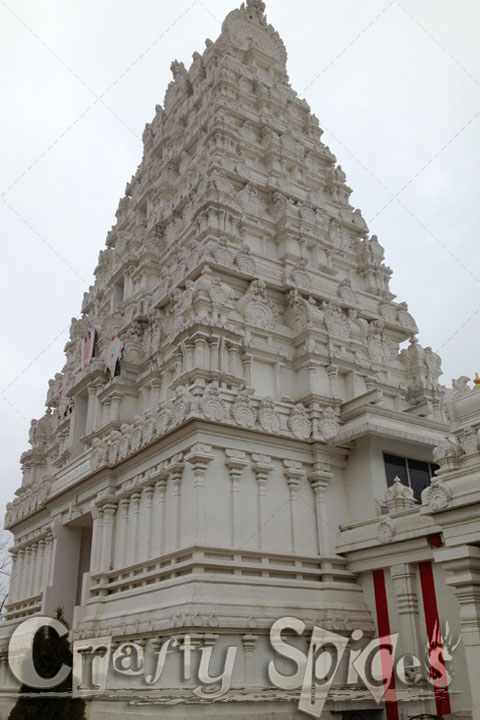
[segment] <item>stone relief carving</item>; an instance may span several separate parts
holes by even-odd
[[[245,295],[239,300],[238,305],[244,316],[246,322],[266,330],[272,330],[276,325],[278,321],[278,311],[275,306],[267,299],[266,283],[261,280],[254,280],[250,285]]]
[[[286,282],[290,283],[302,288],[310,289],[312,285],[310,277],[307,270],[308,261],[302,258],[297,261],[296,265],[286,267],[285,274]]]
[[[295,437],[302,440],[306,440],[310,438],[312,428],[311,425],[306,408],[302,403],[296,403],[292,409],[288,421],[288,426]]]
[[[346,340],[350,337],[351,327],[349,319],[340,306],[333,303],[324,302],[323,307],[325,325],[328,332],[330,334]]]
[[[461,456],[463,452],[463,449],[456,439],[457,438],[450,438],[446,437],[441,443],[433,449],[433,458],[437,461],[441,461],[450,458],[457,458]]]
[[[258,419],[263,430],[270,433],[277,434],[281,429],[281,424],[280,417],[276,409],[275,403],[270,396],[266,396],[261,400],[258,411]]]
[[[242,243],[242,247],[235,257],[235,263],[240,271],[246,274],[251,275],[256,275],[256,263],[251,255],[251,251],[248,245]]]
[[[453,425],[457,423],[457,413],[456,404],[459,399],[466,394],[470,392],[469,384],[470,378],[462,375],[460,378],[452,380],[452,388],[447,390],[443,398],[442,406],[447,416],[449,423]]]
[[[219,422],[225,421],[227,414],[227,409],[221,398],[219,386],[217,381],[212,381],[205,389],[202,397],[200,401],[200,408],[203,414],[207,419]]]
[[[356,293],[352,287],[352,283],[350,278],[346,277],[340,283],[337,290],[337,294],[342,301],[348,305],[356,307],[358,306],[358,297]]]
[[[330,442],[336,437],[339,429],[339,425],[335,411],[332,407],[325,407],[323,410],[320,418],[317,423],[317,429],[325,441]]]
[[[251,429],[255,427],[257,418],[257,411],[251,399],[250,394],[246,388],[239,390],[231,408],[231,413],[233,418],[237,425]]]
[[[479,449],[479,439],[477,434],[471,426],[470,426],[463,429],[459,436],[460,444],[465,454],[469,455],[476,453]]]
[[[423,490],[421,498],[423,505],[428,505],[433,510],[437,511],[445,509],[449,506],[451,498],[451,494],[449,489],[443,481],[437,477],[433,477],[431,483],[432,484]]]
[[[173,402],[173,420],[175,424],[183,423],[191,413],[198,410],[198,401],[189,388],[183,385],[177,387]]]
[[[45,506],[49,496],[51,487],[51,478],[46,478],[41,481],[33,484],[26,488],[22,488],[18,491],[18,495],[13,502],[7,503],[4,524],[4,529],[9,529],[11,526],[38,511]]]
[[[391,518],[387,515],[382,518],[378,524],[376,536],[378,541],[383,544],[391,542],[395,535],[395,528]]]

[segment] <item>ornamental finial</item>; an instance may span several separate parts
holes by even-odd
[[[474,389],[478,388],[480,385],[480,378],[478,372],[476,372],[475,375],[473,382],[474,384]]]
[[[258,10],[263,13],[265,12],[266,7],[265,2],[262,1],[264,0],[247,0],[246,4],[247,8]]]

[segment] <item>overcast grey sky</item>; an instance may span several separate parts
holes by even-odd
[[[48,379],[63,366],[63,350],[71,317],[79,314],[83,293],[92,282],[92,273],[124,188],[141,159],[141,135],[145,122],[150,121],[171,77],[169,67],[174,57],[189,66],[193,50],[203,51],[205,38],[217,38],[223,18],[237,4],[232,0],[49,0],[0,0],[2,112],[0,116],[1,162],[0,166],[3,334],[0,367],[0,392],[2,472],[0,490],[0,513],[20,483],[19,455],[27,448],[29,418],[42,416]],[[346,172],[353,205],[360,208],[371,229],[386,249],[386,262],[393,268],[392,291],[407,301],[420,329],[419,340],[442,354],[445,385],[454,377],[480,370],[480,260],[478,255],[480,112],[480,1],[474,0],[268,0],[267,16],[288,46],[290,83],[307,100],[325,132],[324,139]]]

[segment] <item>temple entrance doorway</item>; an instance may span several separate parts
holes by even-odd
[[[86,513],[63,524],[57,523],[54,529],[55,545],[54,563],[51,584],[46,590],[44,610],[46,614],[53,617],[57,608],[61,607],[68,624],[72,623],[75,606],[81,604],[82,590],[84,575],[90,571],[91,557],[93,519],[90,513]]]

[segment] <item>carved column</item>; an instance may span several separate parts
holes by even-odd
[[[107,425],[110,421],[110,414],[111,402],[109,398],[108,398],[104,401],[103,405],[102,420],[102,425]]]
[[[317,526],[318,547],[319,555],[323,557],[331,556],[334,552],[333,544],[334,540],[332,536],[333,529],[330,528],[329,523],[326,500],[326,492],[332,475],[328,467],[319,463],[315,463],[314,470],[310,473],[308,477],[315,495],[315,499]]]
[[[121,567],[127,566],[129,561],[129,521],[130,497],[124,497],[120,500],[119,507],[119,533],[121,536],[121,545],[120,543],[121,555],[119,565]]]
[[[331,394],[334,398],[338,397],[337,379],[338,377],[338,368],[334,366],[328,366],[327,371],[329,379]]]
[[[149,485],[144,488],[145,500],[145,510],[146,514],[145,523],[145,534],[143,546],[144,550],[143,557],[146,559],[152,557],[152,538],[153,516],[153,495],[155,489],[153,485]]]
[[[46,542],[45,549],[45,586],[47,587],[51,585],[52,583],[54,547],[54,539],[52,535],[47,535],[45,542]]]
[[[176,460],[174,460],[168,469],[168,479],[173,485],[174,507],[175,526],[174,533],[174,545],[177,550],[180,546],[181,540],[181,486],[184,464],[180,459]]]
[[[298,524],[297,515],[298,511],[297,494],[298,488],[304,475],[301,463],[296,461],[284,460],[284,473],[289,489],[290,526],[291,542],[291,549],[293,553],[298,552]]]
[[[96,506],[92,510],[93,524],[92,547],[91,555],[92,559],[92,572],[96,573],[100,571],[101,563],[101,557],[103,538],[103,508]]]
[[[232,547],[236,547],[239,541],[239,517],[238,498],[240,490],[239,482],[245,468],[248,464],[246,453],[244,452],[232,449],[226,449],[225,454],[227,459],[225,463],[230,475],[231,483],[231,532],[230,543]]]
[[[400,640],[403,646],[405,652],[412,652],[418,655],[420,648],[420,637],[418,615],[418,599],[416,581],[416,570],[415,566],[409,563],[401,563],[391,566],[390,570],[396,598],[400,624]]]
[[[229,357],[229,371],[232,376],[237,376],[238,370],[237,357],[238,359],[238,350],[237,346],[231,343],[227,343],[227,349]]]
[[[122,400],[122,394],[118,392],[111,396],[110,417],[110,421],[116,423],[120,422],[120,412]]]
[[[217,338],[212,338],[209,340],[210,360],[210,371],[218,371],[219,367],[218,359],[219,339]]]
[[[184,458],[192,465],[194,480],[194,544],[197,545],[205,544],[206,536],[206,488],[205,479],[208,466],[214,458],[211,446],[201,443],[197,443]]]
[[[22,583],[22,588],[21,599],[25,599],[29,597],[30,583],[31,559],[31,547],[25,547],[25,558],[23,574]]]
[[[35,584],[35,594],[40,594],[44,586],[44,564],[45,544],[45,540],[41,539],[38,544],[37,567],[37,572]]]
[[[263,549],[263,526],[266,520],[265,513],[265,507],[266,485],[269,477],[273,469],[271,462],[271,457],[264,455],[252,454],[252,467],[256,477],[258,490],[257,498],[258,518],[257,530],[258,542],[258,548]]]
[[[138,561],[138,551],[139,525],[140,503],[141,497],[141,493],[137,491],[130,496],[131,510],[131,514],[129,526],[129,564],[133,564]]]
[[[23,550],[14,550],[10,550],[12,557],[11,573],[11,577],[8,600],[9,604],[16,602],[18,594],[18,586],[19,576],[21,572],[21,566],[23,559]]]
[[[109,572],[112,567],[113,541],[114,521],[117,508],[117,502],[113,501],[108,501],[103,505],[101,509],[103,512],[103,530],[100,554],[100,570],[103,572]]]
[[[153,555],[156,557],[165,553],[165,545],[166,507],[167,473],[163,473],[155,482],[154,522],[153,529]]]
[[[31,548],[31,559],[30,564],[29,583],[28,596],[32,597],[36,595],[36,591],[35,587],[37,566],[38,544],[36,543],[32,543]]]
[[[102,404],[99,399],[99,396],[103,389],[103,384],[97,384],[96,387],[95,406],[95,410],[93,422],[93,430],[98,430],[102,423],[103,408]]]
[[[205,368],[206,365],[205,360],[205,353],[206,341],[204,337],[197,337],[194,341],[194,360],[196,368]]]
[[[188,372],[194,368],[194,343],[190,341],[185,341],[184,345],[185,349],[184,356],[185,371]]]
[[[161,397],[161,392],[162,384],[161,379],[157,379],[152,381],[152,396],[151,409],[156,409],[160,401]]]
[[[95,385],[91,384],[88,387],[88,399],[87,412],[86,427],[85,434],[88,435],[94,430],[97,398],[96,397],[97,390]]]
[[[250,355],[244,354],[242,357],[242,361],[244,377],[245,382],[247,386],[251,386],[251,376],[252,358]]]
[[[23,547],[21,551],[22,555],[21,560],[21,566],[18,581],[18,589],[17,593],[18,601],[22,600],[26,597],[25,592],[26,588],[25,586],[26,576],[28,569],[28,563],[27,548]]]

